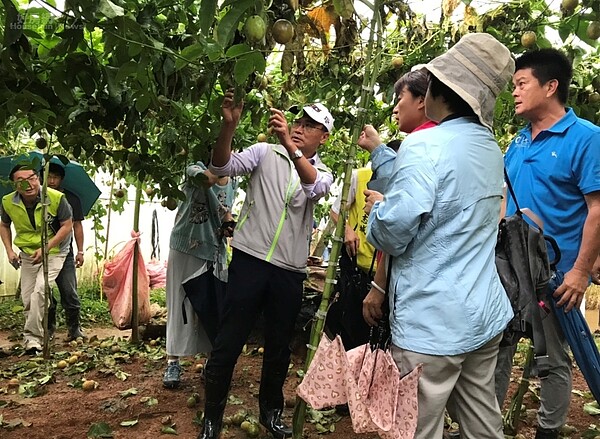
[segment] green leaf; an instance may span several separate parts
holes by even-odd
[[[255,4],[255,0],[243,0],[233,3],[229,10],[221,20],[218,25],[216,30],[217,40],[222,47],[226,47],[232,39],[235,32],[242,17],[250,7]]]
[[[227,400],[228,404],[233,405],[240,405],[244,404],[244,401],[241,399],[232,394],[230,394]]]
[[[125,15],[125,10],[121,7],[113,3],[109,0],[100,0],[100,2],[97,10],[103,15],[108,18],[113,18]]]
[[[173,428],[169,426],[163,426],[161,429],[161,433],[166,434],[177,435],[177,431]]]
[[[336,13],[346,19],[350,19],[354,13],[354,6],[352,0],[334,0],[333,2]]]
[[[143,47],[141,44],[137,43],[130,43],[128,49],[128,53],[130,57],[134,57],[138,55],[142,51]]]
[[[111,97],[115,97],[119,96],[120,92],[120,88],[117,84],[116,79],[116,75],[117,77],[119,71],[116,67],[108,66],[101,66],[104,71],[104,77],[106,81],[107,87],[108,92]]]
[[[108,424],[104,422],[99,422],[101,423],[96,423],[91,425],[87,433],[87,438],[113,438],[114,436],[111,428]]]
[[[118,72],[115,78],[115,82],[118,83],[122,82],[126,78],[131,75],[138,72],[140,66],[138,62],[132,61],[128,61],[120,67]]]
[[[122,398],[126,398],[130,396],[137,395],[138,393],[138,389],[134,387],[120,392],[119,393]]]
[[[12,0],[2,2],[6,8],[5,17],[5,23],[6,25],[3,30],[4,32],[4,46],[6,47],[11,45],[17,41],[21,37],[24,26],[24,18],[19,13]]]
[[[77,73],[77,77],[79,81],[79,84],[85,93],[85,94],[89,96],[93,95],[96,90],[96,83],[93,77],[87,70],[81,70]]]
[[[60,81],[54,81],[52,84],[53,89],[58,98],[64,103],[70,106],[75,104],[75,100],[70,87],[67,86],[64,82]]]
[[[593,416],[597,415],[600,415],[600,406],[599,406],[598,402],[594,401],[589,403],[584,404],[583,411],[588,414]]]
[[[21,305],[16,305],[11,308],[11,312],[14,313],[22,312],[24,309],[25,308]]]
[[[136,110],[140,113],[143,113],[148,107],[151,102],[151,98],[150,94],[140,93],[137,97],[135,101],[135,106]]]
[[[234,76],[235,82],[239,85],[243,84],[250,75],[255,72],[259,74],[265,72],[266,62],[261,53],[257,51],[242,55],[236,62],[234,69]]]
[[[234,58],[252,51],[252,49],[246,44],[239,44],[231,46],[228,50],[227,50],[225,54],[227,57]]]
[[[191,62],[197,59],[205,53],[205,45],[201,43],[196,43],[186,47],[182,50],[180,54],[181,58],[177,58],[175,64],[176,70],[179,70]]]
[[[223,54],[223,50],[221,46],[211,39],[210,41],[207,41],[206,46],[206,53],[210,61],[213,62],[219,59]]]
[[[158,400],[157,398],[149,397],[144,397],[140,398],[140,403],[146,404],[146,405],[150,407],[158,404]]]
[[[200,6],[199,10],[203,12],[200,15],[199,22],[200,32],[204,35],[208,36],[210,28],[214,21],[216,13],[217,4],[217,0],[201,0]]]
[[[127,427],[131,427],[137,425],[139,421],[137,419],[133,420],[122,421],[119,426]]]

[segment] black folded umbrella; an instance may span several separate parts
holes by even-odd
[[[182,284],[187,297],[199,318],[208,337],[212,345],[214,345],[218,329],[220,317],[222,313],[223,300],[225,295],[226,283],[214,277],[211,266],[208,271],[197,277],[188,280]],[[187,318],[185,314],[185,309],[182,304],[182,308],[184,315],[184,323],[187,323]]]

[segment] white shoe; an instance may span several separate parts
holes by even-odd
[[[24,344],[24,348],[25,352],[31,355],[34,355],[42,351],[42,347],[37,341],[33,340],[26,340]]]

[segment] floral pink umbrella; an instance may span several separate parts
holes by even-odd
[[[417,403],[418,380],[422,369],[421,365],[402,377],[389,351],[378,349],[372,350],[369,345],[363,345],[346,352],[339,335],[332,341],[324,334],[306,375],[297,390],[298,395],[314,408],[319,409],[348,403],[354,431],[358,433],[377,432],[383,439],[412,439],[416,430],[418,408]]]

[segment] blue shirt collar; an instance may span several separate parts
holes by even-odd
[[[566,106],[566,114],[552,126],[544,131],[555,133],[563,133],[572,125],[577,121],[577,117],[574,112],[572,108]],[[531,123],[528,123],[521,131],[521,133],[527,132],[529,138],[531,138]]]

